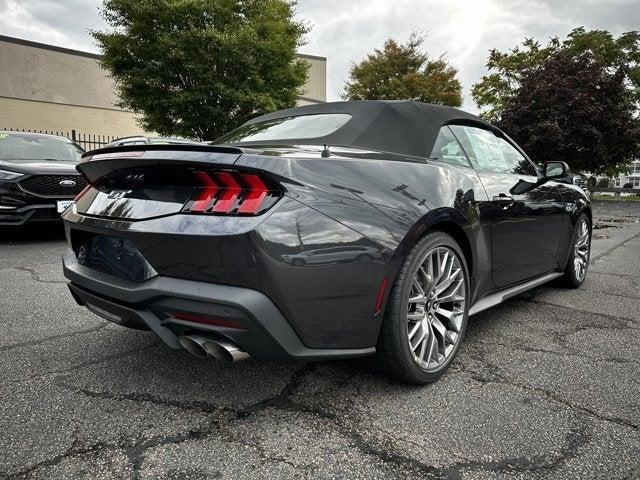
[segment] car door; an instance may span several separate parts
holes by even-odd
[[[551,182],[538,186],[524,193],[511,193],[512,188],[521,180],[535,184],[538,179],[538,171],[531,161],[508,139],[497,132],[475,126],[461,125],[451,125],[452,129],[461,142],[478,174],[489,199],[480,205],[481,222],[490,227],[491,235],[492,278],[496,287],[500,288],[555,270],[558,262],[558,249],[566,213],[565,206],[559,199],[558,185]]]

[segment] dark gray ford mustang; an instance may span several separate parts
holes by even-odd
[[[91,184],[63,215],[70,248],[64,255],[64,271],[74,298],[93,312],[122,326],[153,330],[169,347],[229,361],[245,358],[316,360],[372,356],[384,371],[406,382],[429,383],[443,374],[453,360],[464,336],[468,316],[493,306],[510,297],[556,278],[569,287],[578,288],[585,279],[589,260],[592,216],[589,200],[580,187],[553,181],[569,172],[566,163],[548,162],[542,172],[507,135],[473,115],[451,108],[412,102],[372,102],[331,103],[290,109],[258,117],[211,144],[140,145],[100,149],[86,154],[77,168]]]

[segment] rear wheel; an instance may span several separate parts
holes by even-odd
[[[412,250],[402,266],[390,293],[377,350],[378,364],[389,374],[403,381],[416,384],[425,384],[435,381],[447,370],[458,350],[465,332],[468,314],[469,284],[467,265],[460,248],[453,238],[441,232],[433,232],[426,235]]]
[[[587,274],[590,257],[591,235],[591,225],[589,219],[585,214],[581,214],[577,221],[575,230],[572,239],[570,258],[569,259],[562,279],[564,284],[571,288],[577,288],[581,286],[585,279]]]

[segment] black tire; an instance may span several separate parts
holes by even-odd
[[[569,259],[565,268],[563,277],[560,278],[560,283],[566,287],[576,289],[581,286],[586,278],[590,256],[591,236],[592,227],[587,215],[583,213],[578,218],[571,240]],[[581,225],[586,222],[589,239],[588,241],[587,260],[584,273],[581,277],[575,263],[578,254],[575,247],[579,239]]]
[[[386,374],[394,378],[407,383],[422,385],[433,382],[442,376],[449,367],[456,355],[465,333],[468,318],[469,300],[469,278],[468,269],[465,258],[457,242],[450,236],[442,232],[431,232],[426,235],[415,245],[402,265],[390,291],[374,361],[377,367]],[[464,313],[457,343],[454,350],[440,367],[435,371],[427,371],[415,362],[407,334],[407,312],[413,280],[425,256],[436,247],[447,247],[454,252],[461,266],[464,277],[465,293],[465,302]]]

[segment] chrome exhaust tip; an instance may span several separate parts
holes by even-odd
[[[183,348],[193,355],[199,358],[204,358],[210,355],[219,360],[226,363],[232,363],[250,358],[249,354],[243,351],[236,345],[229,341],[216,339],[202,335],[183,335],[178,337],[178,341]]]
[[[186,350],[191,354],[199,358],[204,358],[208,356],[208,353],[205,347],[205,343],[210,340],[208,338],[201,335],[183,335],[178,337],[178,341],[182,347]]]
[[[250,358],[249,354],[241,350],[238,346],[231,342],[222,340],[207,339],[204,344],[204,348],[208,354],[221,361],[228,363],[232,363]]]

